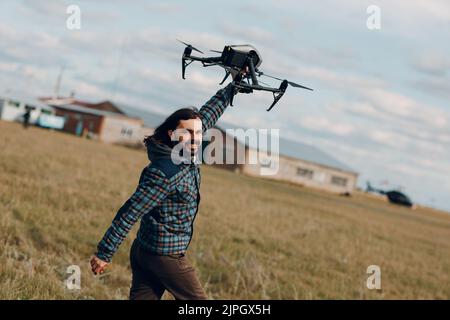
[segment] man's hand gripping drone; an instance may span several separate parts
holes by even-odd
[[[251,45],[235,45],[225,46],[222,52],[214,50],[210,50],[213,52],[221,53],[221,56],[215,57],[198,57],[190,55],[193,50],[202,54],[204,53],[191,45],[178,40],[186,46],[182,56],[182,78],[185,79],[185,68],[195,61],[200,61],[204,67],[212,66],[216,65],[224,68],[226,75],[220,83],[222,85],[231,73],[233,77],[232,85],[241,92],[250,93],[254,90],[268,91],[273,93],[274,101],[266,111],[270,111],[281,98],[289,85],[298,88],[306,89],[312,91],[313,89],[297,84],[293,82],[265,74],[258,69],[262,62],[261,54]],[[280,88],[275,88],[269,86],[256,78],[262,76],[264,76],[281,81]],[[265,86],[260,85],[261,82]],[[231,106],[234,101],[231,101]]]

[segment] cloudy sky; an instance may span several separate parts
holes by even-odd
[[[202,50],[222,49],[225,44],[251,43],[257,47],[263,56],[262,70],[314,88],[314,92],[290,89],[273,111],[268,113],[264,110],[271,102],[271,95],[262,93],[236,96],[235,107],[227,110],[223,119],[238,126],[259,128],[279,128],[282,137],[314,144],[360,172],[359,186],[370,180],[375,185],[402,189],[419,203],[450,210],[450,2],[443,0],[378,1],[372,0],[320,1],[125,1],[1,0],[0,5],[0,92],[18,91],[40,96],[53,94],[56,80],[61,67],[65,67],[60,93],[67,96],[73,90],[78,98],[96,101],[107,99],[166,114],[182,106],[202,104],[218,89],[223,72],[219,69],[206,69],[194,64],[188,69],[188,80],[180,80],[180,58],[183,48],[175,39],[191,42]],[[81,30],[69,30],[66,26],[67,8],[72,3],[81,8]],[[368,5],[377,5],[381,11],[381,29],[371,30],[366,26]]]

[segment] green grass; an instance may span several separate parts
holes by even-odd
[[[221,169],[202,166],[202,200],[195,227],[195,234],[188,253],[210,298],[215,299],[410,299],[450,299],[450,214],[422,207],[413,211],[361,194],[347,198],[303,187],[236,174]],[[100,279],[90,273],[88,261],[119,207],[135,189],[141,170],[148,163],[145,152],[83,139],[63,133],[34,128],[25,131],[18,123],[0,122],[0,299],[127,299],[131,276],[128,254],[138,226],[119,249],[107,274]],[[67,266],[77,264],[82,269],[81,290],[72,292],[64,288]],[[382,274],[382,291],[366,289],[367,267],[372,264],[380,265]]]

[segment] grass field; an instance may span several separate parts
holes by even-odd
[[[195,225],[195,234],[188,253],[211,299],[433,299],[450,299],[450,214],[422,207],[414,211],[360,194],[347,198],[293,185],[235,174],[221,169],[202,166],[202,201]],[[107,274],[100,278],[91,275],[88,260],[117,210],[135,189],[141,170],[148,163],[145,152],[83,139],[71,135],[34,128],[25,131],[19,124],[0,121],[0,299],[127,299],[131,275],[128,258],[129,248],[138,226],[119,249]],[[70,291],[63,286],[67,267],[74,264],[81,267],[81,290]],[[366,286],[368,265],[380,265],[382,290],[369,290]]]

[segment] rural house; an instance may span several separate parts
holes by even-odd
[[[65,123],[63,130],[79,136],[86,136],[107,143],[118,143],[136,145],[142,141],[143,124],[143,120],[138,117],[129,116],[114,104],[108,101],[97,103],[90,103],[77,100],[73,98],[41,98],[41,100],[53,106],[57,115],[64,117]]]
[[[30,112],[30,116],[29,123],[32,124],[50,128],[61,129],[64,124],[63,119],[55,116],[55,109],[33,97],[25,94],[13,93],[15,94],[9,93],[7,94],[0,95],[0,120],[22,122],[23,120],[23,116],[29,108]]]
[[[236,126],[219,121],[217,128],[223,133],[222,137],[223,149],[222,153],[224,158],[228,156],[234,159],[235,164],[220,164],[221,167],[241,173],[253,176],[260,176],[265,178],[281,180],[342,194],[350,194],[355,190],[358,176],[358,173],[346,165],[337,160],[333,157],[314,146],[300,142],[286,139],[280,137],[278,157],[273,157],[264,150],[249,142],[242,140],[241,137],[227,133],[227,129],[238,129]],[[277,168],[276,173],[272,175],[261,175],[263,166],[269,167],[266,163],[259,161],[255,164],[248,162],[252,157],[259,159],[264,159],[274,161],[278,158],[278,162],[275,167]],[[242,153],[237,152],[241,147]],[[228,155],[231,151],[233,155]]]

